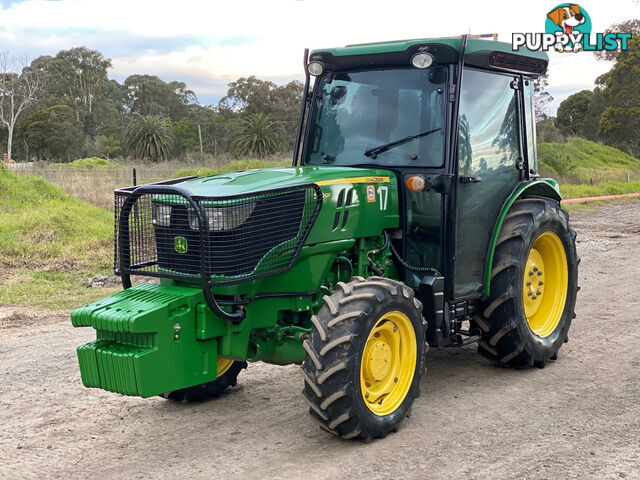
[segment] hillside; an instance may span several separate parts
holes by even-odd
[[[546,176],[554,177],[567,183],[594,183],[612,180],[626,182],[628,172],[632,180],[640,180],[640,160],[633,157],[617,149],[579,138],[573,138],[564,143],[538,143],[538,155],[541,173]]]
[[[25,303],[55,309],[70,309],[101,297],[107,289],[83,287],[86,280],[97,273],[108,274],[111,266],[113,217],[111,213],[67,194],[62,189],[47,182],[39,177],[18,175],[0,165],[0,268],[3,272],[0,282],[0,304]]]

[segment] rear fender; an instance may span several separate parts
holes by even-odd
[[[520,198],[534,196],[551,198],[559,202],[562,198],[559,192],[558,183],[552,179],[537,179],[517,185],[512,192],[503,205],[499,216],[494,227],[489,248],[485,266],[485,273],[484,296],[488,297],[490,293],[491,270],[497,241],[505,218],[514,202]]]

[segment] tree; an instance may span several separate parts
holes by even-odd
[[[536,123],[547,118],[546,108],[549,103],[553,101],[553,97],[546,89],[549,83],[548,80],[549,71],[547,70],[544,74],[536,78],[534,82],[534,110]]]
[[[588,139],[594,141],[599,139],[598,134],[601,116],[608,105],[601,88],[596,87],[593,92],[590,99],[587,111],[585,115],[583,127],[583,135]]]
[[[555,125],[555,117],[549,117],[536,123],[536,137],[538,143],[561,143],[566,142],[566,137],[564,137],[560,131]]]
[[[280,124],[271,120],[270,116],[260,113],[250,115],[240,120],[238,130],[231,143],[231,152],[236,158],[245,155],[254,155],[260,158],[273,154],[281,150],[285,142],[284,138],[282,137]]]
[[[260,113],[268,115],[274,120],[280,122],[285,128],[283,134],[288,146],[292,147],[295,140],[296,130],[303,91],[302,82],[292,81],[283,86],[279,86],[272,82],[258,79],[254,76],[249,77],[243,77],[229,84],[227,95],[220,100],[219,107],[222,111],[227,113],[232,112],[244,114],[255,114]]]
[[[599,134],[607,144],[622,149],[635,156],[640,156],[640,37],[636,37],[629,40],[628,51],[619,52],[617,56],[617,62],[609,73],[603,95],[608,105],[601,116]]]
[[[604,33],[631,33],[633,38],[640,35],[640,19],[633,19],[610,25],[605,31]],[[620,51],[620,42],[618,42],[618,49],[609,51],[608,50],[594,51],[595,58],[602,61],[614,61],[617,59],[617,55]]]
[[[35,99],[40,88],[41,78],[37,70],[33,70],[23,69],[21,73],[16,73],[17,67],[16,59],[10,57],[6,51],[5,53],[0,53],[0,124],[6,128],[8,133],[7,138],[7,150],[8,156],[11,160],[12,154],[12,147],[14,131],[19,117],[23,112]]]
[[[64,160],[69,161],[82,145],[84,135],[81,122],[77,120],[74,111],[68,105],[56,105],[39,111],[23,121],[20,125],[18,134],[38,159],[57,160]]]
[[[85,47],[80,47],[61,51],[54,57],[40,57],[32,62],[32,68],[39,68],[44,74],[44,94],[41,100],[41,108],[53,104],[67,104],[74,110],[77,119],[83,123],[85,132],[89,136],[94,136],[100,133],[110,125],[117,122],[118,114],[122,111],[123,95],[122,87],[117,81],[108,79],[108,71],[111,67],[111,61],[103,56],[99,51],[89,49]]]
[[[140,159],[147,159],[155,161],[167,158],[173,141],[173,137],[171,130],[170,122],[159,116],[137,116],[128,128],[125,139],[125,144],[127,149],[133,158]]]
[[[174,139],[174,151],[179,154],[185,151],[191,150],[199,144],[197,125],[192,122],[189,118],[185,117],[180,120],[180,121],[172,123],[172,132]]]
[[[139,115],[155,115],[169,117],[176,121],[186,116],[188,112],[187,104],[198,101],[194,92],[188,89],[185,83],[179,82],[173,82],[167,83],[156,76],[146,75],[131,75],[124,81],[125,95],[125,104],[130,114]]]
[[[590,102],[593,92],[588,90],[584,90],[570,96],[561,103],[558,108],[555,124],[564,135],[585,136],[585,123]]]
[[[106,129],[102,135],[98,136],[95,140],[95,149],[97,154],[102,157],[112,158],[122,154],[122,139],[120,130],[118,126],[112,125]]]

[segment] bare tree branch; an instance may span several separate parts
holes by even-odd
[[[7,152],[10,159],[12,152],[12,146],[14,130],[19,116],[36,98],[41,86],[41,75],[39,71],[28,68],[28,61],[25,57],[20,61],[6,52],[0,52],[0,124],[8,130]]]

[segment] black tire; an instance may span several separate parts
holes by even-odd
[[[483,333],[478,348],[479,353],[504,366],[516,367],[545,366],[548,360],[557,360],[558,351],[564,342],[568,341],[568,332],[573,318],[578,287],[577,276],[579,259],[576,254],[575,242],[576,232],[570,228],[568,213],[561,209],[558,202],[549,198],[533,197],[516,201],[505,218],[498,240],[494,256],[491,277],[490,294],[481,317],[476,317],[476,323]],[[537,336],[530,327],[524,313],[523,288],[526,260],[530,250],[540,235],[549,231],[555,233],[560,239],[566,255],[568,271],[568,283],[565,303],[559,322],[551,334],[547,336]]]
[[[163,394],[162,397],[174,401],[182,403],[202,402],[219,396],[229,387],[237,386],[237,378],[242,369],[247,369],[247,362],[241,361],[234,361],[232,365],[220,377],[213,381],[174,391]]]
[[[420,382],[424,370],[425,334],[426,325],[422,316],[422,305],[415,297],[412,289],[397,282],[382,277],[371,277],[366,280],[355,276],[349,283],[338,282],[338,288],[332,295],[324,297],[324,303],[317,315],[312,317],[313,328],[310,336],[303,344],[308,353],[301,369],[305,382],[303,396],[310,405],[309,413],[323,429],[344,439],[357,438],[371,439],[385,436],[390,431],[397,431],[398,426],[408,412],[419,392]],[[397,310],[408,317],[417,343],[415,368],[408,391],[399,406],[390,413],[382,416],[373,413],[365,403],[360,385],[362,357],[369,334],[380,319],[386,314]]]

